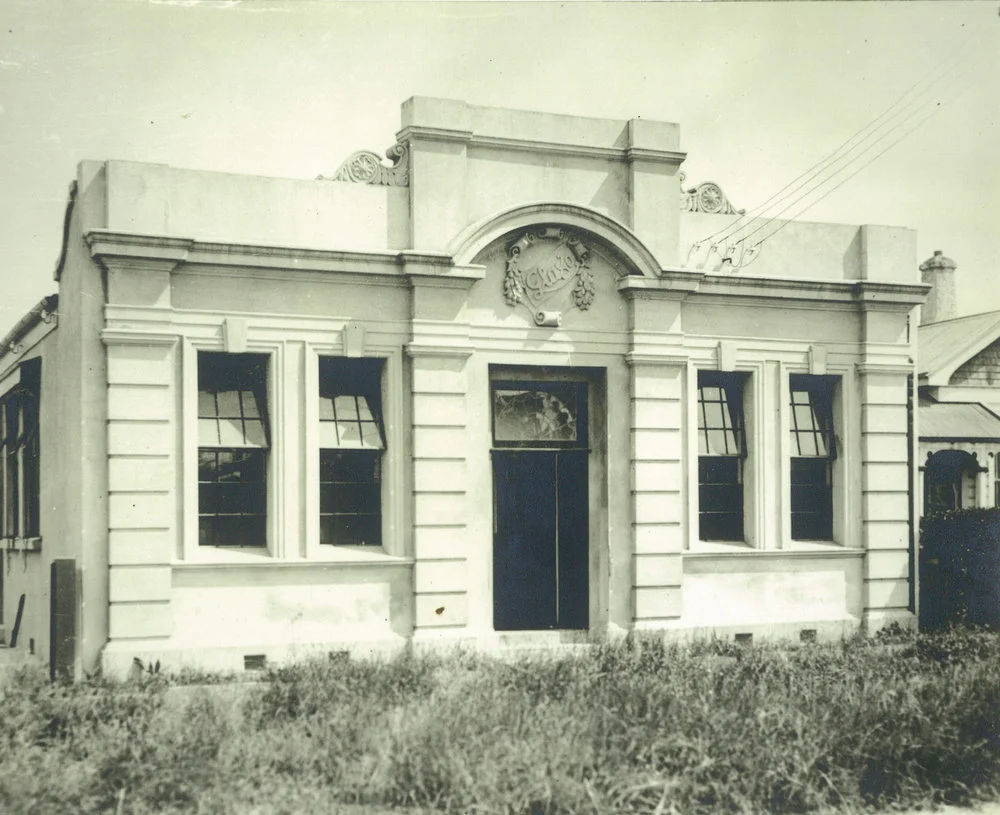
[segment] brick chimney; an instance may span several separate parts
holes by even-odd
[[[957,265],[953,260],[944,256],[942,250],[935,250],[933,257],[920,264],[919,269],[922,274],[922,282],[933,286],[921,311],[921,324],[934,323],[954,318],[956,314],[956,297],[955,272]]]

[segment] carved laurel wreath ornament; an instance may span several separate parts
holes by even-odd
[[[508,248],[504,284],[504,297],[511,308],[523,303],[531,309],[535,322],[541,325],[544,319],[543,306],[556,300],[557,294],[572,285],[572,302],[579,310],[587,310],[593,302],[595,293],[594,276],[590,266],[590,249],[575,235],[564,228],[543,226],[528,230]]]

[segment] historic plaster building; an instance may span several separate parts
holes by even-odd
[[[924,306],[918,335],[920,379],[919,428],[919,459],[922,487],[919,491],[923,513],[954,509],[1000,506],[1000,377],[1000,311],[956,317],[955,278],[957,264],[941,252],[936,253],[920,266],[924,281],[933,287]]]
[[[402,105],[402,126],[386,161],[362,151],[330,178],[303,180],[248,177],[118,161],[81,163],[68,210],[58,292],[13,329],[0,352],[0,403],[4,411],[3,622],[18,643],[83,670],[125,671],[135,658],[232,670],[318,651],[392,649],[411,643],[471,643],[483,647],[533,646],[637,630],[813,638],[911,621],[914,443],[908,403],[915,371],[908,319],[927,291],[917,277],[911,230],[793,222],[757,249],[705,240],[739,217],[716,184],[681,187],[678,126],[649,120],[611,121],[478,107],[444,99],[414,98]]]

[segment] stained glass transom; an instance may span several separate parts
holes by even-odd
[[[558,395],[548,390],[506,389],[496,388],[494,392],[494,437],[497,442],[578,442],[578,408],[575,390],[570,389]]]

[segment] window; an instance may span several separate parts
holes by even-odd
[[[320,543],[327,545],[382,545],[381,487],[382,454],[386,447],[381,415],[382,360],[321,357],[319,361],[320,479]]]
[[[747,374],[700,371],[698,375],[699,520],[699,536],[701,540],[744,541],[744,513],[743,470],[746,453],[743,401],[743,389]]]
[[[199,352],[198,359],[199,527],[199,544],[214,546],[266,546],[267,453],[269,446],[266,388],[267,360],[266,355]]]
[[[791,406],[790,426],[791,440],[791,535],[794,540],[833,540],[833,464],[835,457],[835,440],[833,424],[833,396],[835,381],[834,377],[807,375],[790,375]]]
[[[39,536],[39,496],[40,492],[39,443],[40,358],[24,362],[13,376],[15,383],[0,398],[0,538],[33,538]]]

